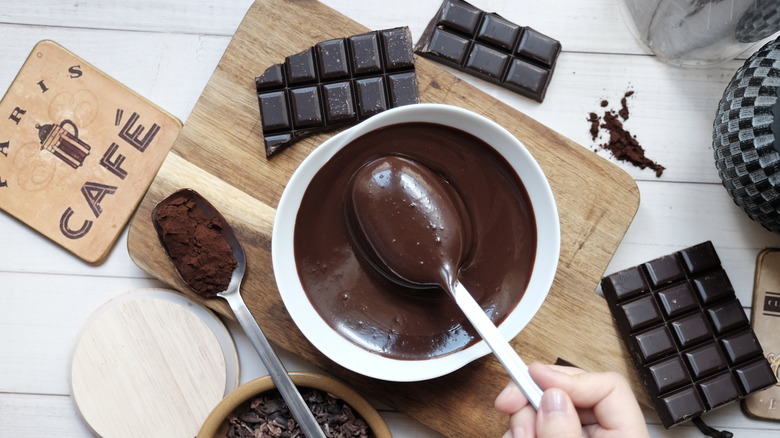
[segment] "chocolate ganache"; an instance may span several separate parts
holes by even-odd
[[[294,235],[294,251],[299,276],[304,289],[313,306],[326,322],[347,339],[368,350],[392,358],[414,360],[442,356],[465,348],[479,338],[460,310],[444,291],[423,294],[395,283],[380,274],[355,253],[349,237],[344,204],[351,177],[367,163],[389,155],[411,159],[440,176],[459,194],[467,211],[469,251],[458,277],[497,325],[516,307],[523,295],[533,269],[537,239],[535,219],[530,199],[518,175],[500,154],[482,140],[455,128],[429,123],[402,123],[381,128],[357,138],[337,152],[314,176],[303,197],[296,219]]]

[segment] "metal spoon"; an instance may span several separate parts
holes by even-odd
[[[162,231],[158,219],[158,211],[159,207],[174,197],[183,195],[194,201],[197,209],[201,211],[207,218],[214,220],[219,224],[221,235],[230,247],[236,262],[236,266],[232,273],[227,289],[216,294],[227,301],[241,326],[250,340],[268,371],[274,383],[306,437],[313,438],[324,437],[324,433],[289,376],[286,369],[242,299],[240,292],[240,286],[246,270],[246,256],[242,246],[231,228],[217,209],[202,196],[193,190],[189,189],[183,189],[171,195],[160,203],[152,212],[152,219],[158,235],[167,253],[171,256],[169,249],[162,237]],[[177,273],[186,281],[177,268]]]
[[[458,271],[467,258],[470,247],[470,222],[465,205],[456,190],[429,168],[415,161],[400,156],[385,156],[364,164],[351,178],[345,197],[345,215],[350,239],[360,255],[378,272],[391,281],[412,289],[429,289],[439,287],[448,292],[533,406],[538,409],[541,399],[542,391],[529,375],[527,366],[504,338],[487,315],[458,279]]]

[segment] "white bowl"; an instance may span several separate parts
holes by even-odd
[[[280,294],[289,314],[308,340],[331,360],[353,371],[370,377],[392,381],[416,381],[430,379],[447,374],[491,352],[482,340],[466,348],[447,355],[421,360],[395,359],[371,352],[348,340],[328,325],[320,316],[309,300],[299,279],[294,252],[294,237],[295,219],[304,194],[310,182],[319,169],[344,146],[370,131],[390,125],[409,122],[425,122],[448,126],[467,132],[489,144],[504,157],[520,177],[532,203],[537,227],[537,242],[536,255],[529,283],[521,301],[498,327],[505,339],[512,339],[527,325],[542,305],[552,284],[556,272],[560,248],[560,233],[558,213],[550,186],[540,167],[524,146],[504,128],[483,116],[458,107],[435,104],[415,104],[385,111],[327,140],[309,155],[292,175],[278,205],[273,231],[272,246],[273,269]]]

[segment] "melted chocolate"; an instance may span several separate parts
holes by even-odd
[[[468,211],[470,249],[466,264],[461,267],[459,278],[495,323],[499,324],[518,304],[529,281],[535,256],[537,239],[533,209],[522,182],[509,164],[491,147],[481,140],[455,128],[429,123],[404,123],[379,129],[352,141],[327,162],[314,177],[304,195],[296,220],[294,236],[294,248],[299,277],[312,304],[325,321],[346,338],[369,351],[399,359],[425,359],[449,354],[471,345],[479,337],[455,303],[444,293],[422,294],[389,281],[357,257],[350,242],[344,211],[344,199],[351,177],[366,163],[387,155],[408,157],[443,177],[460,196]]]

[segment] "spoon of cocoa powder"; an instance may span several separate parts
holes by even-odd
[[[538,409],[543,393],[530,376],[526,365],[472,296],[460,282],[458,276],[459,269],[467,262],[471,246],[471,227],[466,206],[457,191],[441,176],[419,162],[400,156],[384,156],[364,164],[351,178],[345,196],[345,216],[350,239],[358,254],[377,272],[391,281],[414,291],[443,289],[456,303],[534,407]]]
[[[251,341],[293,416],[307,437],[325,437],[323,431],[290,378],[287,371],[241,297],[240,288],[246,269],[246,254],[231,227],[217,209],[202,196],[192,189],[184,189],[174,193],[159,203],[152,212],[152,220],[161,243],[182,280],[194,291],[205,298],[221,297],[227,301],[241,326]]]

